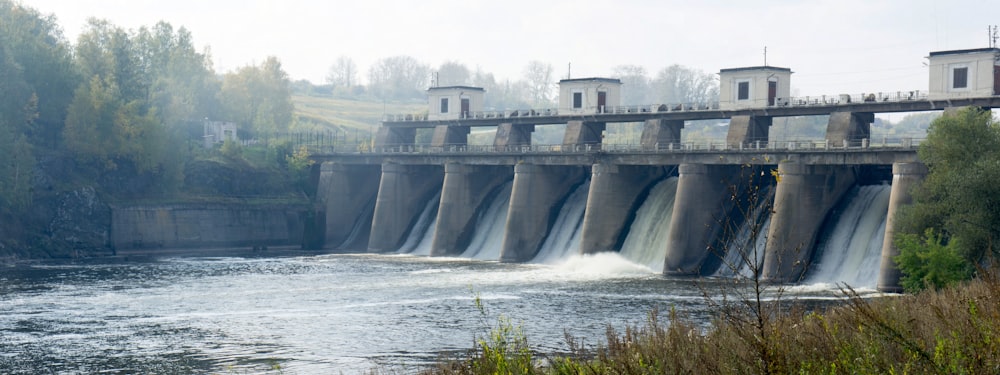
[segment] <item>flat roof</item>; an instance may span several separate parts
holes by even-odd
[[[1000,48],[979,48],[977,49],[968,49],[958,50],[940,51],[930,52],[929,57],[944,55],[961,54],[982,53],[991,52],[996,53],[1000,53]]]
[[[587,78],[565,79],[560,80],[559,83],[578,82],[603,82],[621,84],[620,79],[612,78],[592,77]]]
[[[434,87],[431,87],[427,89],[428,91],[435,90],[458,89],[468,90],[472,90],[485,91],[485,89],[480,87],[464,86],[438,86]]]
[[[720,73],[736,72],[740,71],[763,70],[771,70],[782,71],[792,73],[790,68],[777,67],[771,66],[754,66],[750,67],[744,67],[721,69]]]

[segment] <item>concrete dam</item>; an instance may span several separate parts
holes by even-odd
[[[721,70],[720,102],[638,106],[618,106],[620,80],[601,78],[560,80],[559,108],[505,111],[482,110],[483,89],[463,86],[433,87],[428,90],[428,113],[386,116],[370,149],[313,154],[319,164],[317,199],[325,215],[325,248],[381,253],[404,252],[436,256],[459,256],[508,262],[541,262],[572,254],[617,252],[668,275],[735,275],[757,266],[766,281],[783,283],[830,277],[832,281],[861,282],[876,279],[879,291],[900,292],[899,273],[894,264],[893,225],[898,208],[911,202],[909,191],[928,171],[918,159],[914,139],[871,139],[871,125],[877,113],[953,110],[960,107],[1000,108],[1000,78],[1000,69],[975,70],[979,78],[968,78],[970,69],[953,68],[951,81],[945,69],[967,59],[991,69],[1000,49],[932,52],[930,91],[792,98],[789,94],[790,69],[767,66]],[[788,142],[771,140],[768,133],[775,117],[828,115],[825,139]],[[728,119],[728,134],[722,144],[687,144],[680,138],[687,120]],[[604,143],[608,123],[628,123],[641,125],[641,139],[633,144]],[[537,125],[564,125],[561,145],[539,145],[531,140]],[[471,128],[493,130],[491,145],[469,144]],[[417,143],[417,130],[432,132],[429,142]]]

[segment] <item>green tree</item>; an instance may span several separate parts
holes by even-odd
[[[53,16],[40,14],[37,10],[23,6],[16,1],[0,0],[0,43],[6,51],[4,59],[10,59],[4,65],[16,66],[19,70],[19,77],[17,81],[4,80],[4,84],[17,85],[36,97],[36,115],[31,123],[31,127],[24,132],[29,142],[42,146],[51,147],[57,146],[66,112],[78,82],[71,56],[71,47]],[[26,104],[22,96],[15,97],[4,95],[0,101],[13,101],[18,108]]]
[[[921,236],[915,234],[903,233],[898,236],[895,242],[901,253],[894,260],[897,265],[907,273],[902,277],[901,283],[905,290],[914,291],[925,289],[940,289],[951,285],[959,281],[969,279],[972,274],[972,267],[953,247],[954,242],[945,245],[944,239],[932,229],[928,228]]]
[[[291,99],[290,81],[286,72],[282,69],[280,61],[275,57],[269,57],[259,66],[246,66],[233,73],[229,73],[224,77],[221,91],[222,103],[225,108],[225,116],[241,124],[245,130],[251,130],[257,132],[282,132],[287,131],[291,123],[294,109]]]
[[[982,265],[997,252],[996,243],[1000,238],[1000,128],[990,112],[975,108],[966,108],[941,116],[931,123],[927,137],[918,150],[919,157],[927,165],[929,172],[926,178],[913,192],[913,204],[903,209],[897,232],[896,243],[911,244],[923,242],[924,246],[913,246],[918,256],[926,258],[940,255],[943,250],[927,244],[936,243],[960,256],[968,267]],[[915,277],[928,272],[911,266],[911,262],[903,262],[899,267],[906,276]],[[945,270],[934,270],[944,274],[955,275]],[[928,233],[936,233],[934,238],[928,237]],[[911,236],[921,236],[917,240]]]
[[[37,117],[37,97],[30,91],[30,87],[23,79],[22,70],[8,53],[5,45],[0,42],[0,152],[4,157],[0,162],[0,214],[16,214],[26,209],[31,202],[31,178],[35,162],[34,156],[26,135],[32,128]]]

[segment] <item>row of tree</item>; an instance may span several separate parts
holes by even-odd
[[[329,69],[326,80],[336,94],[342,96],[358,96],[367,93],[371,96],[387,100],[424,100],[426,88],[432,86],[472,86],[484,88],[488,93],[485,99],[485,107],[494,109],[541,108],[553,106],[557,81],[552,65],[538,61],[531,61],[523,68],[521,80],[498,80],[493,74],[477,69],[473,70],[461,63],[454,61],[444,62],[435,69],[409,56],[394,56],[378,60],[368,70],[368,86],[360,84],[358,68],[351,57],[341,56]],[[614,68],[610,77],[619,79],[623,82],[622,105],[637,105],[659,103],[700,103],[717,101],[719,93],[719,84],[713,75],[678,65],[672,65],[657,72],[655,76],[650,76],[644,67],[636,65],[622,65]]]
[[[192,35],[184,28],[177,29],[165,22],[135,30],[125,30],[104,20],[90,19],[75,44],[65,39],[55,18],[11,0],[0,0],[0,154],[9,155],[0,165],[0,215],[25,210],[31,203],[34,166],[45,155],[73,160],[80,178],[96,180],[106,172],[124,170],[176,182],[182,165],[181,145],[191,140],[193,127],[201,135],[201,121],[207,118],[235,121],[243,131],[286,131],[292,121],[293,112],[289,79],[277,58],[270,57],[258,65],[250,65],[223,75],[214,72],[209,54],[194,47]],[[170,186],[167,182],[153,185]]]

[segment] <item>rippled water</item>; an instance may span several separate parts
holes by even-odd
[[[642,266],[633,264],[613,253],[582,257],[576,256],[559,265],[506,264],[462,259],[441,259],[395,255],[331,255],[264,258],[171,258],[97,264],[57,264],[8,267],[0,270],[0,373],[245,373],[268,372],[277,365],[283,373],[360,373],[376,368],[410,373],[441,358],[458,355],[471,348],[475,335],[485,333],[484,322],[493,322],[501,313],[522,324],[534,349],[550,353],[566,350],[563,330],[591,345],[600,342],[607,324],[622,328],[626,323],[641,323],[650,310],[676,307],[700,319],[707,317],[702,294],[692,280],[667,279]],[[484,320],[473,304],[474,292],[481,295],[491,315]]]

